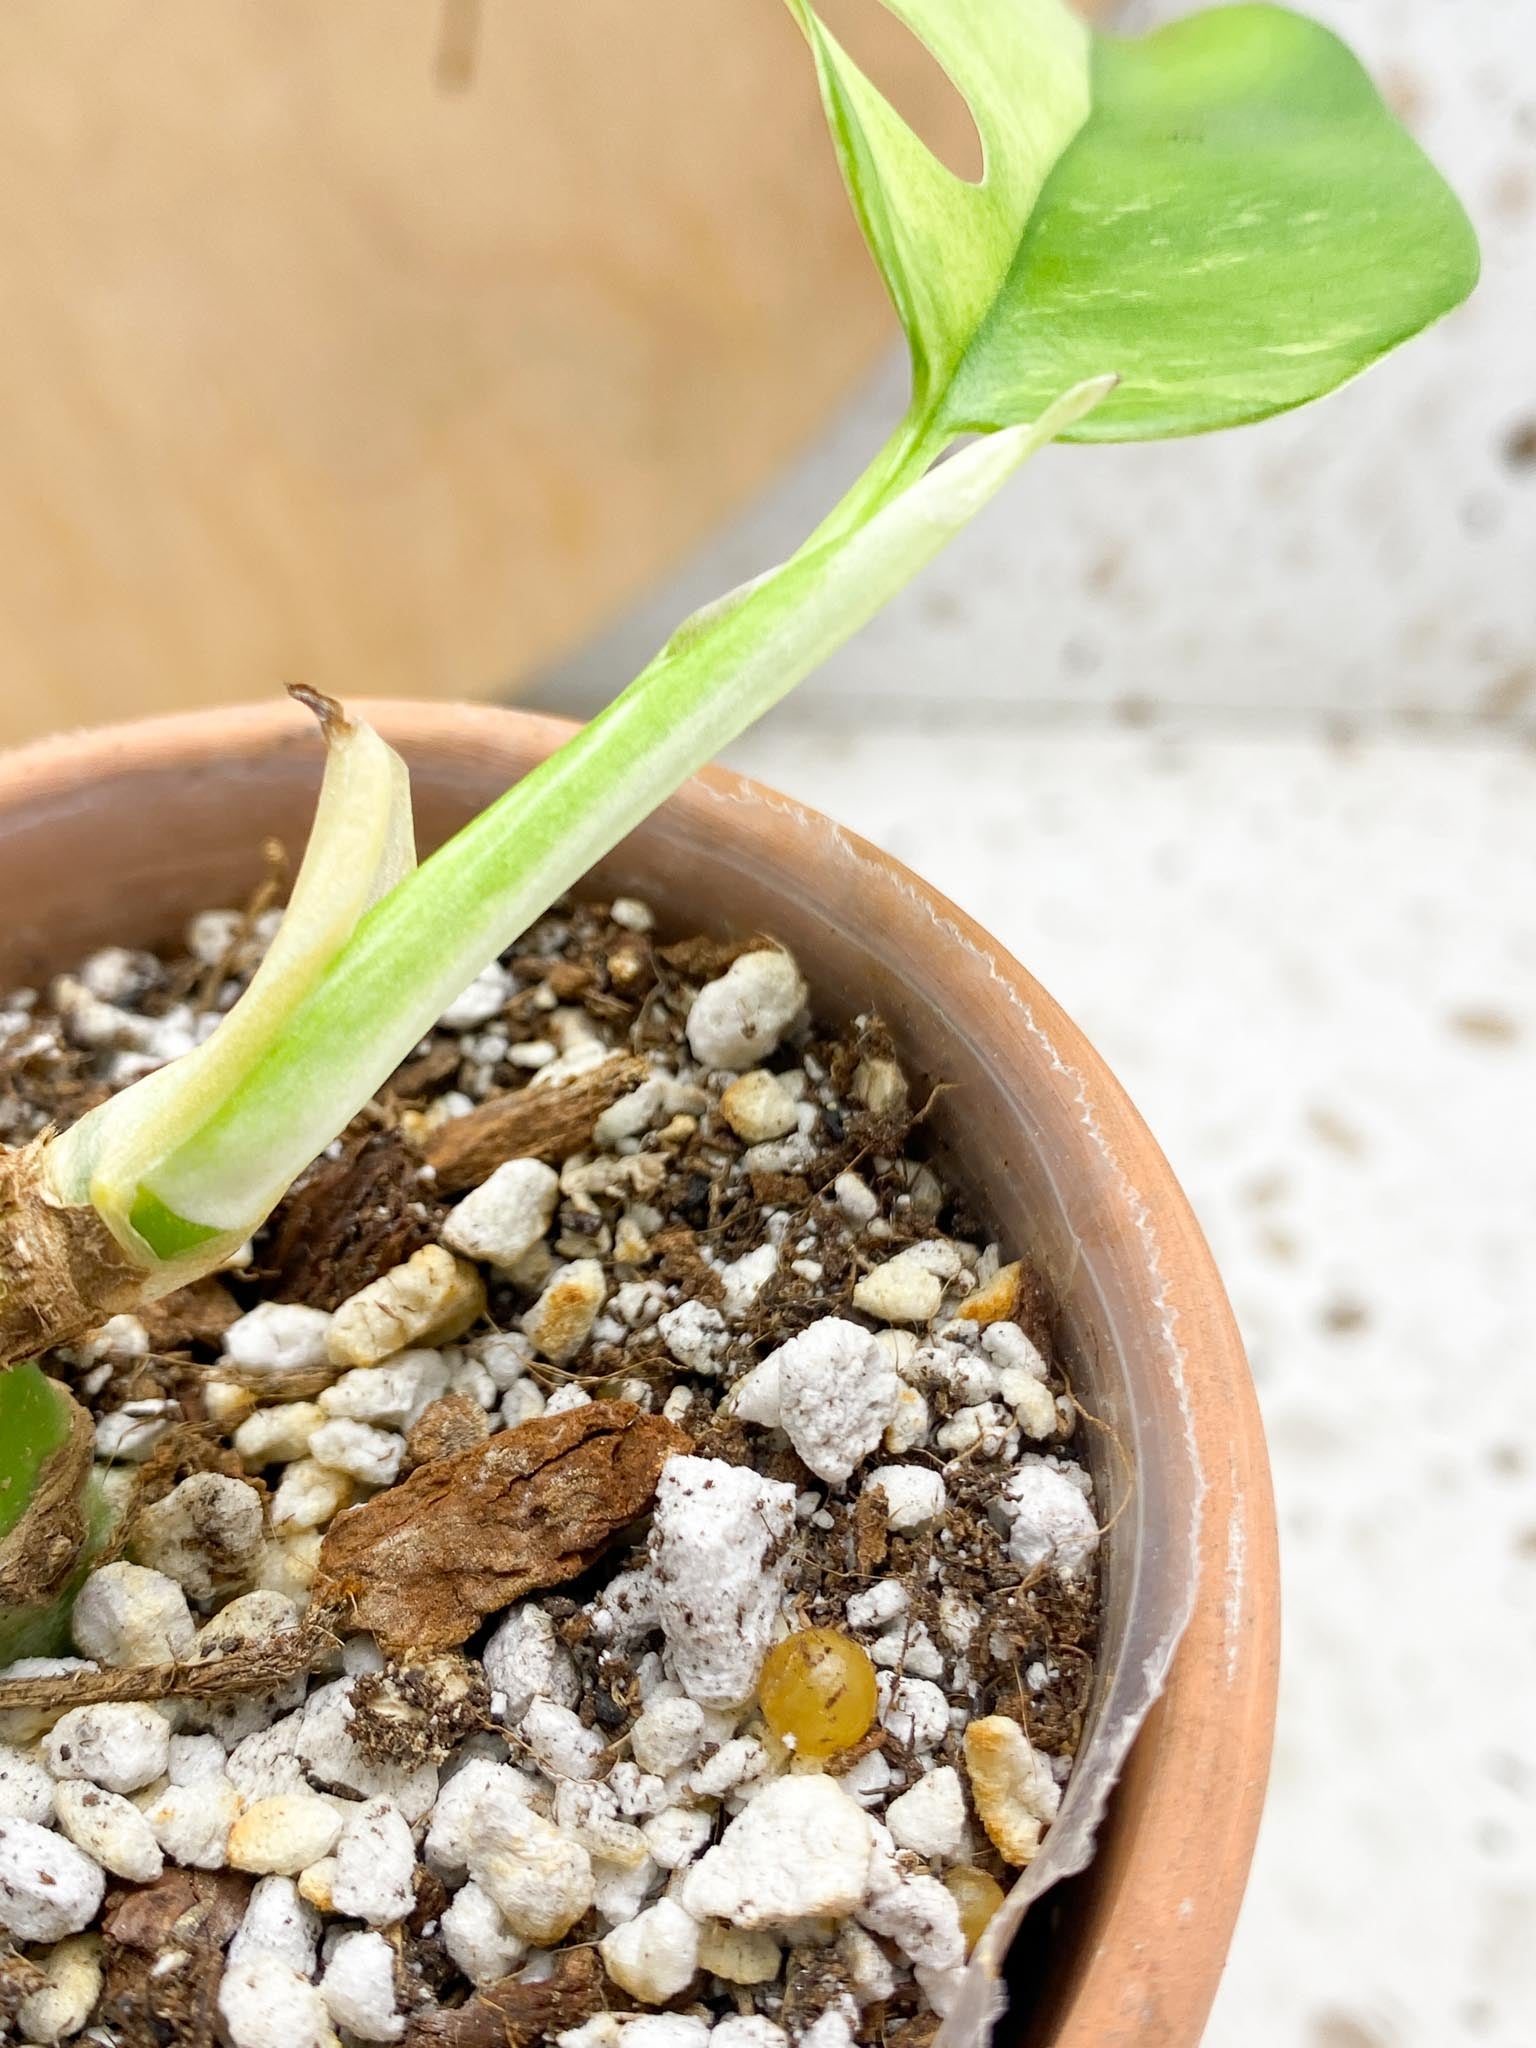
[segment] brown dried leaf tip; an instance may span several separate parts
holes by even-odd
[[[373,1631],[388,1654],[451,1648],[465,1642],[484,1618],[532,1592],[566,1582],[594,1564],[630,1522],[649,1509],[666,1458],[692,1449],[691,1439],[669,1422],[622,1401],[600,1401],[556,1415],[541,1417],[427,1466],[333,1522],[321,1548],[314,1598],[321,1607],[349,1609],[357,1626]]]

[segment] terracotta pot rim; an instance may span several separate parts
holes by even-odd
[[[1273,1516],[1262,1437],[1239,1341],[1208,1250],[1175,1179],[1116,1082],[1048,995],[974,921],[890,857],[793,800],[723,769],[709,769],[670,802],[665,814],[771,851],[775,834],[805,842],[805,859],[859,871],[873,896],[955,953],[958,979],[1000,992],[1029,1062],[1073,1094],[1083,1152],[1094,1149],[1106,1230],[1141,1240],[1143,1308],[1155,1322],[1178,1404],[1191,1487],[1185,1524],[1150,1521],[1165,1475],[1149,1467],[1134,1497],[1139,1536],[1132,1569],[1167,1567],[1149,1546],[1187,1550],[1193,1568],[1187,1613],[1166,1613],[1158,1642],[1140,1644],[1138,1654],[1169,1664],[1165,1690],[1132,1754],[1083,1894],[1081,1956],[1028,2038],[1067,2048],[1138,2042],[1145,2048],[1189,2048],[1198,2038],[1218,1980],[1256,1834],[1273,1730],[1278,1625]],[[175,715],[41,740],[0,758],[0,848],[13,809],[52,829],[83,823],[102,777],[175,772],[226,762],[234,790],[249,764],[314,748],[303,715],[280,702]],[[356,703],[409,758],[479,760],[550,752],[572,728],[566,722],[506,708],[384,700]],[[963,1003],[945,1024],[964,1031]],[[1201,1802],[1217,1786],[1217,1812]]]

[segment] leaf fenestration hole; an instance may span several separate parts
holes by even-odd
[[[984,168],[981,140],[966,99],[923,42],[877,0],[818,0],[817,12],[842,45],[936,157],[957,176],[971,183],[979,182]]]

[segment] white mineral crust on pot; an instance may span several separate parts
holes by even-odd
[[[901,1381],[888,1355],[868,1330],[844,1318],[824,1317],[781,1346],[764,1363],[778,1365],[780,1424],[808,1469],[829,1484],[840,1485],[878,1446],[896,1410]]]
[[[697,1918],[723,1919],[743,1928],[766,1928],[809,1917],[850,1914],[862,1903],[867,1885],[873,1831],[867,1814],[829,1775],[782,1777],[773,1781],[731,1822],[720,1842],[692,1868],[682,1887],[681,1904]]]
[[[703,986],[690,1008],[686,1026],[689,1048],[704,1068],[743,1071],[772,1053],[806,1002],[807,991],[793,958],[780,948],[752,951],[739,957],[723,975]]]
[[[667,1461],[658,1484],[650,1547],[651,1566],[657,1609],[678,1679],[689,1696],[704,1706],[732,1706],[750,1698],[770,1643],[784,1583],[785,1549],[794,1526],[794,1488],[719,1460],[676,1455]]]

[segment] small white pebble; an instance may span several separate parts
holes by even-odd
[[[439,1020],[440,1027],[449,1031],[468,1031],[484,1024],[501,1012],[513,990],[514,984],[506,969],[498,962],[493,962],[478,974],[447,1007]]]
[[[894,1678],[882,1670],[876,1680],[880,1700],[879,1719],[897,1745],[921,1754],[936,1748],[948,1734],[950,1726],[948,1702],[940,1688],[931,1681],[914,1677]]]
[[[720,1111],[735,1133],[747,1144],[752,1145],[782,1137],[797,1127],[799,1106],[777,1076],[763,1069],[755,1069],[743,1074],[726,1087],[720,1098]]]
[[[188,1867],[213,1870],[225,1867],[230,1832],[243,1811],[243,1799],[226,1775],[185,1784],[170,1784],[157,1794],[145,1795],[139,1806],[164,1855],[174,1863]]]
[[[620,895],[614,899],[610,907],[610,915],[614,923],[631,932],[641,934],[651,931],[654,927],[655,919],[650,907],[641,899]]]
[[[376,1927],[390,1926],[405,1918],[414,1904],[413,1880],[415,1855],[411,1829],[399,1811],[388,1800],[376,1799],[365,1802],[348,1816],[335,1843],[336,1870],[331,1885],[336,1912]]]
[[[844,1218],[858,1227],[871,1221],[880,1212],[878,1199],[865,1181],[853,1171],[844,1171],[836,1176],[833,1183],[833,1197]]]
[[[706,1846],[713,1831],[713,1817],[706,1809],[673,1806],[645,1821],[641,1830],[653,1862],[666,1870],[681,1869],[694,1860]]]
[[[306,1978],[314,1969],[321,1922],[315,1910],[302,1899],[292,1879],[284,1876],[265,1876],[253,1888],[242,1921],[229,1947],[228,1958],[231,1966],[259,1954],[272,1955]]]
[[[910,1789],[892,1800],[883,1818],[898,1846],[931,1860],[953,1862],[966,1851],[968,1835],[964,1795],[957,1771],[948,1766],[938,1766],[919,1777]]]
[[[406,1432],[429,1406],[449,1388],[450,1364],[439,1350],[418,1348],[402,1351],[381,1365],[349,1371],[319,1396],[322,1417],[338,1417],[367,1423],[380,1428]]]
[[[248,1470],[259,1470],[270,1464],[292,1462],[306,1456],[310,1437],[325,1419],[325,1411],[313,1401],[298,1401],[259,1409],[239,1424],[234,1433],[233,1445]]]
[[[731,1706],[750,1698],[769,1645],[784,1581],[786,1541],[794,1526],[794,1489],[720,1460],[675,1455],[667,1460],[658,1484],[650,1544],[651,1572],[660,1623],[666,1635],[677,1677],[690,1697],[705,1706]]]
[[[1010,1522],[1009,1553],[1011,1560],[1029,1570],[1048,1561],[1064,1579],[1080,1574],[1100,1543],[1097,1521],[1085,1492],[1091,1482],[1079,1465],[1029,1454],[1021,1458],[1005,1484],[998,1506]]]
[[[906,1612],[909,1602],[907,1591],[899,1580],[891,1578],[879,1581],[873,1585],[849,1596],[845,1611],[849,1626],[860,1631],[881,1628]]]
[[[915,1247],[878,1266],[860,1279],[853,1290],[853,1306],[860,1311],[886,1323],[924,1324],[937,1315],[943,1299],[944,1282],[913,1255]]]
[[[546,1400],[544,1410],[547,1416],[571,1411],[591,1403],[591,1395],[576,1382],[568,1382],[555,1390]]]
[[[605,1299],[606,1285],[602,1264],[593,1259],[579,1259],[558,1269],[547,1281],[534,1305],[521,1317],[520,1328],[541,1356],[556,1365],[565,1365],[584,1345]]]
[[[665,1776],[690,1764],[697,1755],[704,1739],[705,1709],[687,1697],[658,1700],[647,1706],[630,1730],[632,1754],[642,1771]]]
[[[580,1696],[580,1681],[570,1652],[557,1635],[553,1621],[535,1601],[511,1608],[488,1638],[482,1658],[489,1685],[506,1696],[508,1722],[518,1724],[536,1699],[546,1700],[568,1709],[575,1706]]]
[[[869,1818],[829,1775],[784,1776],[771,1782],[728,1826],[720,1842],[692,1867],[682,1885],[681,1904],[696,1917],[724,1919],[746,1929],[772,1927],[808,1916],[843,1915],[854,1911],[864,1896],[872,1837]]]
[[[440,1921],[443,1943],[453,1961],[476,1986],[491,1983],[515,1970],[527,1957],[528,1944],[511,1930],[489,1894],[472,1881],[462,1885]]]
[[[587,1779],[596,1775],[605,1744],[599,1730],[585,1728],[573,1710],[548,1699],[536,1699],[522,1718],[518,1732],[542,1771],[552,1779],[567,1778]]]
[[[189,1476],[159,1500],[141,1509],[134,1520],[132,1545],[135,1560],[176,1580],[192,1599],[207,1601],[248,1578],[261,1556],[265,1540],[261,1496],[256,1488],[237,1478],[211,1471]]]
[[[894,1365],[869,1331],[845,1318],[824,1317],[778,1348],[769,1360],[778,1364],[781,1424],[802,1460],[816,1476],[835,1486],[844,1482],[863,1459],[876,1449],[895,1411],[900,1384]]]
[[[39,1826],[49,1826],[53,1816],[53,1781],[49,1771],[39,1763],[8,1744],[0,1744],[0,1819],[23,1820]]]
[[[330,1361],[342,1366],[369,1367],[412,1347],[430,1348],[456,1339],[478,1318],[485,1305],[484,1287],[476,1268],[455,1256],[444,1246],[436,1243],[423,1246],[408,1259],[353,1294],[335,1310],[326,1340]]]
[[[657,1328],[671,1356],[687,1369],[707,1378],[720,1374],[730,1341],[725,1322],[718,1310],[698,1300],[688,1300],[659,1316]]]

